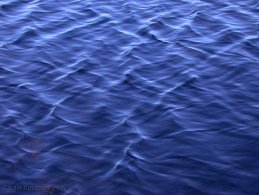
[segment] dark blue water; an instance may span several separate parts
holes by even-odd
[[[53,194],[112,195],[128,194],[133,195],[176,195],[195,194],[228,195],[259,194],[259,32],[259,4],[257,0],[174,0],[41,0],[0,0],[0,185],[64,185],[66,190],[58,190]],[[46,194],[42,191],[9,191],[2,188],[0,194]]]

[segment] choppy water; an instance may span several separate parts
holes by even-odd
[[[209,0],[97,0],[0,0],[0,115],[1,145],[0,160],[0,185],[42,185],[49,184],[66,186],[66,190],[59,194],[92,194],[96,195],[117,194],[157,194],[161,195],[178,194],[259,194],[259,66],[258,9],[259,5],[257,0],[227,0],[223,1]],[[45,192],[30,192],[39,195]]]

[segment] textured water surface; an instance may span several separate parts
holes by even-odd
[[[259,194],[259,188],[259,45],[258,31],[259,5],[258,0],[164,0],[0,0],[0,7],[0,185],[42,185],[49,184],[66,186],[66,190],[57,194],[86,194],[95,195],[130,194],[134,195],[151,194],[165,195],[186,194]],[[43,194],[44,192],[22,192],[18,194]]]

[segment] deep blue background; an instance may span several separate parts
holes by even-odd
[[[203,194],[228,195],[259,194],[259,67],[258,8],[259,4],[257,0],[228,0],[222,1],[210,0],[52,0],[0,0],[0,181],[0,185],[44,185],[49,184],[66,186],[67,190],[60,194],[88,194],[92,195],[129,194],[135,195],[150,194],[162,195]],[[19,192],[19,194],[41,194],[44,192]]]

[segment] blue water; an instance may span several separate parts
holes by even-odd
[[[195,195],[199,194],[228,195],[259,194],[259,35],[259,4],[257,0],[174,0],[40,0],[0,0],[0,185],[64,185],[66,190],[57,190],[54,194],[105,195],[150,195]],[[0,194],[46,194],[42,191],[4,191],[1,187]]]

